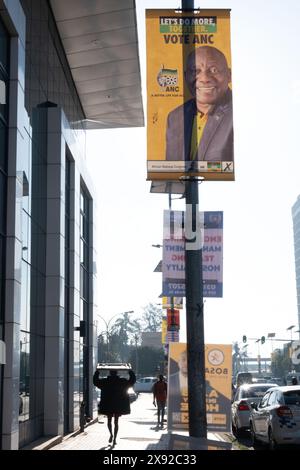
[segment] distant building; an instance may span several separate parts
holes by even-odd
[[[300,330],[300,196],[298,196],[297,200],[292,208],[293,227],[294,237],[294,252],[295,260],[296,280],[297,298],[298,320],[298,328],[295,329]]]
[[[160,332],[142,332],[142,341],[141,346],[144,347],[148,347],[156,349],[162,349],[162,333]]]
[[[93,0],[0,0],[0,449],[20,449],[43,436],[62,436],[79,428],[81,408],[87,416],[97,416],[97,398],[91,381],[97,355],[94,286],[96,273],[94,184],[101,184],[101,174],[92,182],[85,165],[86,129],[143,126],[143,116],[134,0]],[[108,158],[102,149],[99,141],[99,158]]]

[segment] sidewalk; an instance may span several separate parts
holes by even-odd
[[[157,421],[156,410],[152,403],[152,394],[141,393],[136,401],[131,404],[131,414],[119,417],[119,429],[116,446],[112,449],[108,443],[109,433],[107,426],[107,420],[105,416],[99,416],[99,423],[95,423],[86,427],[84,432],[70,437],[70,436],[65,437],[61,443],[53,446],[50,450],[130,450],[168,450],[170,445],[170,440],[172,443],[177,435],[180,441],[181,436],[187,438],[188,432],[180,432],[174,436],[167,432],[167,428],[161,429],[157,429],[156,424]],[[208,438],[219,442],[223,440],[218,434],[208,433]],[[182,446],[183,449],[187,449],[187,443],[183,441],[182,443],[177,442],[177,445]]]

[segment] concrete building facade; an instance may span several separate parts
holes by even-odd
[[[86,169],[85,141],[87,127],[110,127],[97,122],[84,100],[74,74],[59,21],[67,11],[75,15],[87,8],[82,0],[73,0],[71,9],[69,0],[62,2],[42,0],[0,0],[0,419],[1,449],[18,449],[43,436],[65,435],[79,427],[81,408],[87,416],[96,416],[96,398],[91,381],[97,358],[97,339],[94,290],[96,276],[95,227],[95,195],[92,181]],[[94,8],[108,7],[108,2],[91,2]],[[116,10],[120,3],[113,0],[111,4]],[[118,127],[110,114],[111,127]],[[122,126],[128,125],[124,119]]]

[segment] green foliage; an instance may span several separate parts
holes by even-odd
[[[122,362],[130,360],[132,354],[135,362],[136,355],[136,348],[141,349],[139,346],[142,331],[151,332],[156,332],[161,330],[162,313],[161,309],[150,303],[145,307],[142,315],[142,319],[133,318],[131,313],[125,312],[115,319],[108,331],[104,332],[98,336],[98,362]],[[161,359],[155,359],[160,356],[155,352],[152,360],[146,368],[153,374],[153,366],[152,362],[156,362],[155,368]],[[139,364],[141,368],[144,361],[144,354],[143,353]],[[152,354],[152,348],[150,354]]]
[[[291,360],[290,360],[288,348],[282,349],[284,350],[276,349],[272,354],[271,369],[274,376],[277,377],[285,377],[287,373],[291,370]]]
[[[142,317],[142,321],[143,331],[148,332],[156,332],[161,331],[162,315],[162,310],[155,305],[151,303],[149,303],[145,308],[144,306],[144,311]]]

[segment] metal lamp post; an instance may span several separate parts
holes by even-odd
[[[136,361],[135,367],[136,371],[135,371],[136,373],[136,377],[138,374],[138,350],[137,346],[138,336],[137,334],[134,335],[135,345],[135,363]]]
[[[271,340],[271,345],[272,355],[273,353],[273,338],[274,338],[276,334],[274,333],[268,333],[268,338],[272,339]]]
[[[116,314],[112,317],[110,318],[108,322],[100,315],[98,313],[98,317],[102,319],[105,324],[106,328],[107,350],[107,362],[109,362],[109,336],[110,338],[109,331],[109,327],[113,319],[116,318],[116,317],[126,313],[132,313],[134,312],[132,309],[131,311],[127,311]]]
[[[256,342],[258,346],[258,372],[260,376],[261,373],[261,362],[260,349],[259,344],[261,340],[262,339],[258,339],[254,342]]]
[[[286,329],[286,330],[291,332],[291,343],[293,340],[293,331],[292,331],[294,327],[295,329],[295,325],[292,325],[287,328]]]

